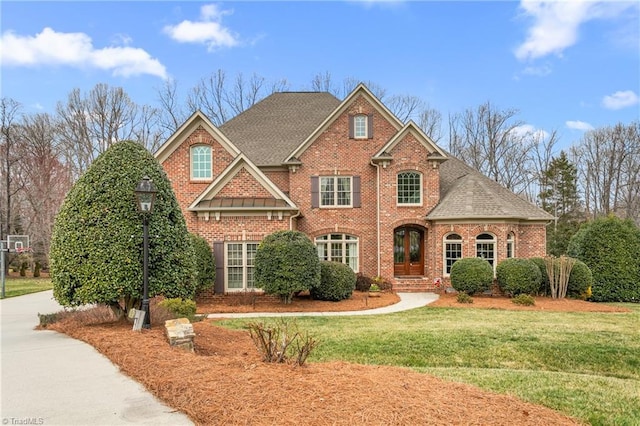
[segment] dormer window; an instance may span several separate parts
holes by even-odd
[[[373,139],[373,114],[366,115],[364,114],[359,114],[355,115],[349,115],[349,137],[353,139]]]
[[[212,177],[212,160],[211,147],[207,145],[197,145],[190,148],[191,160],[191,180],[210,180]]]

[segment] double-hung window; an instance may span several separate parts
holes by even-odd
[[[348,207],[352,206],[352,177],[334,176],[329,177],[320,177],[320,207]]]
[[[507,237],[506,250],[506,256],[507,258],[511,258],[515,257],[515,238],[513,233],[509,233]]]
[[[258,242],[230,242],[226,244],[225,268],[226,272],[225,276],[226,282],[226,289],[230,292],[236,291],[251,290],[255,289],[254,278],[254,262],[255,256],[258,246]]]
[[[211,147],[206,145],[197,145],[190,148],[191,165],[191,180],[208,180],[212,178],[212,154]]]
[[[458,260],[462,258],[462,237],[457,234],[450,234],[445,237],[444,244],[444,275],[450,275],[452,265]]]
[[[397,175],[397,205],[422,205],[422,177],[420,173],[411,171],[409,172],[402,172]]]
[[[358,272],[359,265],[358,258],[358,238],[347,234],[331,234],[321,236],[316,238],[315,242],[320,260],[339,262],[349,265],[354,272]]]
[[[484,233],[476,236],[476,256],[483,259],[487,260],[493,268],[495,274],[495,247],[496,241],[494,236],[488,233]]]

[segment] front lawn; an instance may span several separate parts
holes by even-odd
[[[625,304],[631,313],[511,311],[472,308],[466,309],[428,307],[391,315],[363,317],[301,317],[296,319],[300,327],[311,332],[321,343],[309,361],[346,361],[358,363],[408,367],[446,379],[470,383],[485,389],[516,396],[526,401],[547,406],[595,425],[640,425],[640,305]],[[233,328],[242,328],[246,321],[231,320],[220,323]]]
[[[52,289],[52,281],[48,278],[14,277],[6,277],[5,286],[5,297],[8,298]]]

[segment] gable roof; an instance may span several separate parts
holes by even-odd
[[[427,150],[432,158],[436,158],[436,156],[443,162],[447,157],[446,152],[439,147],[411,120],[390,139],[374,156],[374,158],[386,158],[396,145],[408,134],[412,134]]]
[[[187,209],[191,211],[250,210],[299,210],[296,205],[243,154],[241,153],[233,161],[193,202]],[[215,196],[243,169],[250,173],[256,181],[262,185],[273,197],[273,199],[263,198],[258,199],[241,197],[237,198],[221,198],[215,199]]]
[[[159,162],[163,163],[171,154],[178,147],[200,126],[201,126],[210,134],[229,152],[235,157],[241,152],[209,119],[208,117],[198,110],[191,115],[169,138],[165,143],[161,145],[154,155]]]
[[[440,203],[425,217],[429,220],[464,219],[510,219],[548,221],[553,220],[553,216],[494,181],[480,173],[453,156],[448,155],[448,160],[440,165],[440,186],[441,198]]]
[[[289,155],[284,162],[288,162],[295,161],[322,132],[327,129],[330,124],[341,114],[343,113],[358,96],[364,96],[366,100],[398,130],[402,129],[403,123],[361,82],[340,104],[331,114],[327,116],[325,120],[293,151]]]
[[[243,152],[258,166],[281,166],[289,154],[293,150],[310,134],[320,125],[323,121],[341,102],[328,92],[281,92],[272,94],[237,116],[221,125],[220,130]]]

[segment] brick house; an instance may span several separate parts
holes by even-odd
[[[217,128],[200,112],[195,112],[154,154],[168,175],[190,231],[203,236],[213,247],[217,264],[216,293],[241,291],[253,288],[253,256],[262,237],[278,230],[296,229],[305,233],[317,245],[319,258],[347,263],[355,271],[371,277],[381,276],[393,282],[395,291],[431,291],[437,281],[447,282],[451,264],[461,257],[482,256],[494,266],[504,258],[544,256],[546,251],[545,227],[553,217],[472,169],[440,148],[412,122],[402,124],[364,85],[360,85],[341,102],[329,93],[311,92],[275,93]]]

